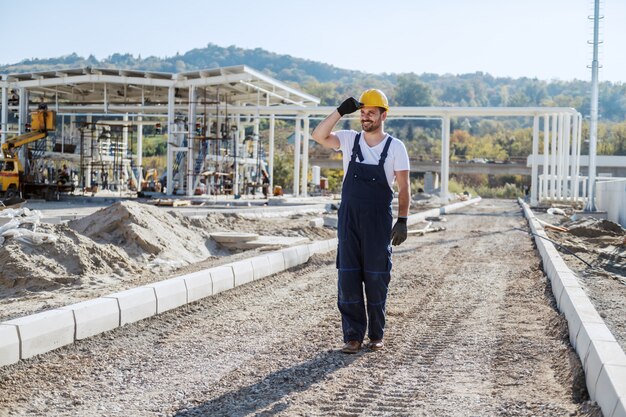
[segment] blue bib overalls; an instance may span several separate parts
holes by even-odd
[[[338,307],[341,313],[344,342],[354,340],[363,341],[369,318],[368,336],[370,340],[378,340],[383,338],[385,319],[385,305],[392,264],[390,238],[392,226],[392,216],[391,203],[394,195],[388,184],[384,169],[384,164],[392,138],[388,137],[377,166],[357,162],[356,158],[360,153],[359,141],[361,133],[356,136],[342,190],[342,195],[338,219],[338,251],[337,258],[338,280]],[[367,303],[367,315],[364,300],[363,288],[364,286]]]

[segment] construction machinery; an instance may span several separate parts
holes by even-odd
[[[31,115],[31,131],[8,139],[1,146],[2,153],[0,161],[0,193],[6,198],[21,195],[25,197],[42,197],[48,199],[58,199],[60,193],[73,190],[73,186],[64,172],[66,168],[62,171],[60,179],[43,182],[34,181],[34,175],[27,175],[18,155],[19,150],[24,146],[47,137],[49,132],[56,130],[56,114],[52,111],[48,111],[45,105]],[[23,159],[29,159],[28,146]]]

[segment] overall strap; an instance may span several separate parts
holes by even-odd
[[[386,158],[388,154],[388,150],[393,139],[392,136],[389,135],[386,142],[382,153],[379,161],[379,165],[382,166],[384,165]]]
[[[352,150],[351,159],[351,161],[355,161],[356,157],[357,156],[358,156],[361,163],[364,159],[359,144],[361,134],[359,131],[356,136]]]

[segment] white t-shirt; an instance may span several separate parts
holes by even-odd
[[[399,139],[393,138],[389,147],[387,157],[384,164],[384,170],[391,189],[395,178],[395,171],[405,171],[410,169],[409,158],[405,145]],[[361,136],[359,140],[359,145],[364,159],[362,162],[357,155],[356,162],[365,164],[378,165],[379,161],[389,135],[377,145],[373,147],[369,147],[364,138],[364,132],[361,132]],[[344,180],[351,157],[355,139],[358,132],[351,130],[341,130],[333,132],[338,136],[340,143],[340,147],[335,150],[343,152],[343,158]]]

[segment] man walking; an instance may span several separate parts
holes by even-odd
[[[339,211],[337,268],[338,272],[338,307],[341,313],[344,342],[343,353],[356,353],[360,350],[367,330],[368,348],[378,351],[384,347],[385,306],[392,264],[391,259],[391,244],[399,246],[407,237],[407,220],[410,198],[409,171],[409,159],[404,143],[384,132],[384,125],[389,107],[387,98],[381,90],[371,89],[362,93],[359,101],[352,97],[347,99],[315,128],[312,134],[313,139],[324,147],[342,151],[344,173],[341,203]],[[361,132],[346,130],[332,131],[342,116],[360,110]],[[393,199],[392,185],[395,179],[398,187],[398,219],[393,227],[391,204]]]

